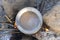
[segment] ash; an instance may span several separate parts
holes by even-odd
[[[37,38],[36,40],[38,39],[38,40],[60,40],[60,35],[58,35],[51,30],[48,31],[46,32],[46,31],[40,31],[37,33],[38,34],[32,35],[34,37]],[[38,4],[40,9],[39,10],[42,13],[42,15],[44,15],[44,13],[45,13],[50,10],[58,1],[60,1],[60,0],[43,0],[43,1],[41,0],[39,1],[39,4]],[[10,37],[13,36],[12,34],[9,34],[10,32],[9,30],[8,32],[4,30],[4,31],[0,31],[0,40],[10,40]],[[3,8],[3,5],[2,5],[2,0],[0,0],[0,22],[6,21],[6,19],[3,17],[5,15],[5,12]],[[35,39],[31,39],[31,37],[27,37],[25,36],[22,38],[22,40],[26,40],[27,39],[27,40],[30,40],[31,39],[31,40],[35,40]],[[0,23],[0,26],[2,26],[2,24]],[[17,40],[17,39],[14,39],[14,40]],[[7,34],[5,34],[7,32]],[[15,35],[17,35],[15,34]],[[35,5],[36,6],[36,5]],[[9,32],[9,33],[8,33]],[[20,35],[21,36],[21,35]],[[20,38],[20,37],[19,37]],[[29,38],[29,39],[28,39]],[[13,40],[13,39],[12,39]]]

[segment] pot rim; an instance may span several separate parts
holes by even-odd
[[[17,17],[16,15],[16,20],[15,20],[18,30],[20,30],[22,33],[27,34],[34,34],[39,31],[41,27],[43,22],[41,13],[36,9],[32,7],[26,7],[24,8],[18,12]],[[38,26],[32,30],[27,30],[23,29],[19,23],[21,21],[19,21],[21,16],[24,12],[28,12],[26,11],[32,11],[33,12],[39,17],[39,21],[40,21]]]

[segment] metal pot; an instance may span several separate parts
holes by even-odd
[[[43,21],[42,20],[42,16],[40,12],[36,9],[32,7],[28,7],[24,8],[18,12],[17,16],[16,17],[16,23],[17,27],[22,33],[27,34],[33,34],[39,31],[42,25]]]

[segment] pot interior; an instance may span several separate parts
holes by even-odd
[[[39,18],[34,12],[28,11],[26,12],[25,12],[21,15],[20,19],[20,23],[21,27],[25,30],[32,30],[36,28],[39,24],[40,20],[39,22]]]

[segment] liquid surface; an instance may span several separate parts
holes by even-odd
[[[38,26],[39,22],[39,20],[38,16],[34,13],[30,11],[27,11],[29,12],[25,12],[21,17],[20,20],[20,24],[22,27],[23,28],[26,30],[31,30]]]

